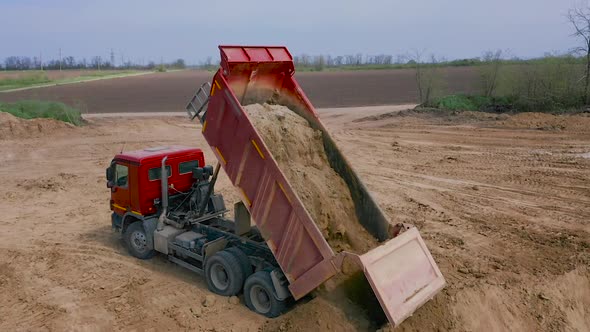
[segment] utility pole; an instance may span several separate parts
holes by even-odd
[[[111,64],[111,65],[114,70],[115,67],[115,57],[113,49],[111,48],[110,56]]]
[[[62,55],[61,48],[59,48],[59,69],[61,73],[62,70]]]
[[[43,71],[43,65],[42,56],[42,52],[40,52],[40,58],[39,56],[40,62],[40,70]]]

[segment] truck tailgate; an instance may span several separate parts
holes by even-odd
[[[411,315],[414,311],[430,299],[444,287],[445,281],[419,233],[416,228],[411,228],[397,237],[388,241],[383,245],[369,251],[359,257],[365,275],[384,311],[389,321],[396,326]]]

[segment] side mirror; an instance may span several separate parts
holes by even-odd
[[[107,181],[107,188],[113,188],[115,185],[116,184],[112,181]]]
[[[112,182],[114,179],[114,165],[112,162],[111,166],[106,169],[106,177],[107,181]]]

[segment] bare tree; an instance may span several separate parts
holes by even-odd
[[[331,67],[334,66],[334,58],[330,55],[329,54],[326,58],[326,65],[327,67]]]
[[[502,50],[498,50],[494,51],[487,51],[483,53],[482,60],[484,63],[480,68],[481,72],[484,94],[487,97],[492,97],[495,93],[498,83],[498,76],[500,68],[502,57]]]
[[[589,87],[590,85],[590,8],[587,4],[582,6],[581,4],[568,11],[567,18],[575,30],[572,36],[578,37],[583,43],[583,45],[575,49],[575,53],[581,53],[585,54],[586,62],[585,77],[584,75],[585,82],[584,97],[587,104],[590,103]]]
[[[325,59],[323,55],[319,55],[321,56],[316,56],[313,61],[314,63],[314,70],[318,71],[322,71],[324,69],[325,65]]]
[[[423,83],[423,68],[422,63],[423,51],[416,50],[412,54],[407,56],[407,58],[411,59],[407,62],[412,62],[415,67],[415,77],[417,85],[419,97],[419,102],[422,103],[424,102],[425,98],[424,99],[425,93]]]
[[[361,53],[357,53],[355,57],[355,65],[359,66],[359,65],[363,64],[363,54]]]
[[[408,64],[413,64],[415,69],[415,76],[418,92],[419,101],[421,104],[426,106],[430,105],[434,98],[441,93],[443,83],[442,82],[442,76],[441,69],[439,64],[440,60],[433,55],[430,56],[430,62],[424,62],[424,52],[415,50],[413,53],[407,55],[408,60],[409,58]]]

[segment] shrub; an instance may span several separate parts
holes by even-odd
[[[500,112],[505,112],[512,111],[516,102],[513,97],[489,97],[478,95],[450,95],[452,96],[447,96],[436,99],[431,106],[440,109],[450,110],[477,111]]]
[[[468,96],[460,95],[452,95],[450,96],[443,97],[436,101],[434,106],[442,109],[455,110],[465,110],[474,111],[479,110],[480,107],[472,100]]]
[[[165,72],[167,71],[165,66],[162,64],[161,64],[157,66],[156,69],[157,72]]]
[[[71,123],[78,126],[84,123],[79,110],[71,107],[59,102],[54,102],[31,100],[26,100],[24,101],[20,101],[13,103],[0,103],[0,112],[6,112],[18,117],[26,119],[41,118],[49,118]]]

